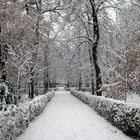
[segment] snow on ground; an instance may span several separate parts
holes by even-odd
[[[134,93],[129,93],[131,94],[127,94],[127,102],[130,103],[135,103],[140,104],[140,96],[139,95]]]
[[[140,106],[140,96],[137,94],[133,92],[128,92],[127,94],[127,98],[126,102],[128,103],[139,104]],[[83,93],[91,94],[91,92],[87,91]],[[103,94],[103,96],[104,96],[104,95]],[[124,100],[124,102],[125,102],[125,101]]]
[[[17,140],[131,140],[133,139],[125,135],[119,130],[113,126],[101,117],[97,115],[98,114],[87,105],[83,103],[79,100],[73,96],[67,91],[59,91],[61,90],[57,91],[55,96],[47,106],[42,114],[33,121],[29,126],[24,133],[24,134],[17,138]]]
[[[19,105],[21,105],[25,104],[25,103],[30,101],[30,100],[27,94],[23,94],[25,95],[21,95],[21,99],[19,101]]]

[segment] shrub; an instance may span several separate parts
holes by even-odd
[[[71,94],[72,94],[77,97],[85,103],[89,104],[93,109],[97,111],[98,114],[106,119],[110,122],[115,126],[122,130],[124,133],[131,136],[140,137],[140,106],[138,105],[124,103],[124,102],[116,100],[103,97],[96,96],[87,94],[87,93],[77,91],[73,90],[71,90]]]
[[[0,140],[14,140],[15,138],[16,137],[23,133],[23,131],[27,128],[29,123],[37,116],[43,111],[46,105],[51,99],[54,95],[54,91],[50,91],[52,92],[48,92],[47,94],[36,97],[35,99],[30,102],[27,103],[22,106],[17,107],[16,105],[9,105],[8,107],[4,106],[1,112],[0,110]]]

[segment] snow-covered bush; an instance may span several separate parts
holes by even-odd
[[[54,91],[51,91],[45,94],[46,95],[41,95],[37,97],[33,100],[32,101],[27,103],[22,106],[17,107],[16,105],[10,105],[7,107],[3,107],[3,109],[4,110],[0,111],[0,140],[13,140],[23,132],[28,126],[28,125],[30,122],[32,120],[41,113],[44,109],[46,105],[51,99],[54,95]]]
[[[85,103],[89,104],[93,109],[97,111],[98,114],[102,116],[110,122],[115,126],[122,130],[125,134],[132,136],[136,136],[140,137],[140,106],[138,105],[123,103],[125,102],[114,100],[115,99],[110,99],[108,98],[91,95],[88,94],[83,92],[72,90],[71,89],[71,94],[72,94],[77,97]]]

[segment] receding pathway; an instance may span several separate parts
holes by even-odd
[[[49,104],[46,107],[43,113],[35,119],[21,136],[16,139],[19,140],[132,140],[132,138],[130,138],[124,135],[121,131],[114,127],[109,123],[101,117],[96,114],[89,106],[83,103],[79,100],[73,96],[67,91],[56,91],[56,94]]]

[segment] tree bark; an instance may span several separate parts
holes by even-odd
[[[82,89],[82,82],[81,71],[79,73],[79,91],[83,90]]]
[[[5,64],[7,57],[7,44],[4,45],[0,43],[0,79],[2,79],[5,83],[6,79],[6,62]],[[1,39],[1,35],[2,29],[1,28],[2,28],[0,25],[0,39]],[[1,40],[0,41],[1,43]]]
[[[30,98],[33,99],[34,97],[34,81],[32,80],[30,85],[31,87],[30,93],[31,91],[30,95]]]
[[[28,98],[32,99],[31,98],[31,91],[30,86],[31,88],[30,83],[28,83]]]
[[[94,65],[92,53],[92,48],[90,43],[88,41],[88,46],[89,56],[90,66],[91,68],[90,73],[90,77],[91,91],[92,95],[96,94],[95,93],[94,89],[95,91],[94,87],[95,83],[94,85]],[[87,36],[90,37],[88,33],[88,32],[92,34],[92,32],[90,30],[90,25],[91,27],[90,22],[91,20],[88,14],[87,13],[88,21],[89,21],[88,25],[88,29]]]
[[[47,52],[48,47],[47,45],[44,49],[44,68],[45,66],[44,75],[44,94],[48,91],[49,87],[49,80],[48,67],[49,67],[47,55],[48,55]]]
[[[34,98],[34,76],[33,67],[31,67],[30,74],[31,76],[29,86],[29,98],[32,99]]]
[[[94,40],[92,50],[92,54],[94,65],[96,77],[96,94],[99,96],[103,95],[102,94],[102,92],[98,90],[101,88],[102,84],[102,82],[100,74],[100,68],[98,64],[97,57],[97,48],[99,43],[100,35],[98,20],[96,11],[95,2],[94,0],[90,0],[91,7],[92,9],[93,25],[93,42]]]
[[[37,58],[37,52],[33,52],[35,53],[32,53],[32,57],[33,65],[31,68],[31,76],[30,91],[30,98],[33,99],[34,97],[35,83],[35,78],[34,80],[35,76],[35,72],[33,71],[32,71],[36,62]],[[36,39],[34,44],[37,45],[39,44],[40,34],[39,30],[40,26],[41,16],[41,0],[39,0],[38,4],[36,4],[40,7],[37,7],[38,13],[37,19],[36,22],[36,27],[35,31]],[[28,15],[29,13],[28,4],[27,6],[26,4],[26,11]],[[37,87],[37,82],[36,85]]]
[[[94,71],[93,66],[94,68],[93,64],[93,60],[90,48],[89,49],[89,56],[91,69],[90,73],[90,77],[91,81],[90,79],[91,83],[91,92],[93,96],[95,94],[94,89]]]
[[[77,50],[78,48],[78,52],[79,66],[79,71],[78,69],[79,73],[79,86],[78,84],[79,88],[79,91],[83,90],[82,89],[82,74],[81,69],[82,65],[81,60],[81,49],[79,45],[78,47]],[[79,39],[79,43],[80,45],[80,37]],[[79,33],[80,35],[80,32]]]

